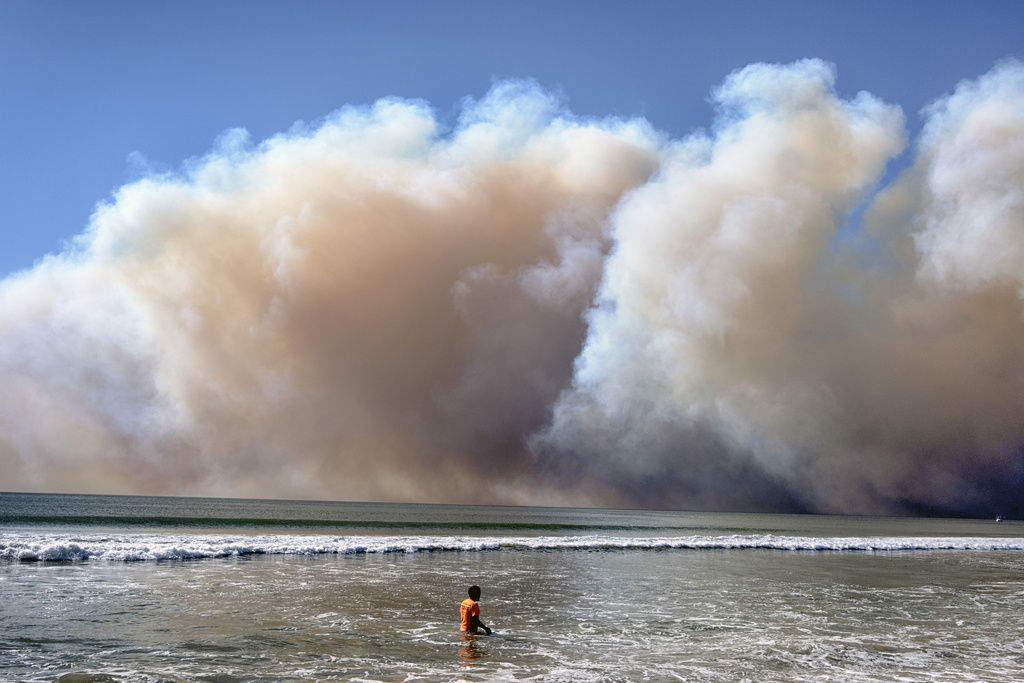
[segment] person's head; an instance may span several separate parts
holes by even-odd
[[[481,594],[481,590],[479,586],[474,585],[468,588],[468,594],[471,599],[475,601],[479,600]]]

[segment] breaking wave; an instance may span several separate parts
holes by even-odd
[[[0,560],[58,562],[100,560],[117,562],[182,560],[262,555],[338,555],[437,552],[528,551],[715,550],[754,550],[827,552],[972,551],[1024,551],[1024,538],[948,537],[822,537],[763,535],[690,536],[633,538],[595,535],[579,536],[503,537],[381,536],[257,536],[219,535],[197,536],[119,535],[15,535],[0,537]]]

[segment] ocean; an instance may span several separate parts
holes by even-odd
[[[1024,681],[1024,524],[1012,521],[786,515],[0,493],[0,680],[87,683],[118,681],[239,683],[246,681],[859,681]],[[472,583],[482,587],[481,619],[495,630],[489,637],[458,633],[458,607]]]

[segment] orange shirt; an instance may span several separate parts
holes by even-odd
[[[480,616],[480,608],[478,603],[470,598],[466,598],[460,605],[461,625],[461,631],[467,632],[472,629],[472,616]]]

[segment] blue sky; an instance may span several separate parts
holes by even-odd
[[[95,2],[2,2],[0,10],[0,275],[26,268],[83,230],[97,203],[108,200],[113,190],[149,168],[176,168],[186,159],[204,154],[223,130],[244,126],[257,140],[288,129],[295,121],[315,121],[343,105],[368,103],[387,96],[425,99],[443,114],[453,114],[464,97],[480,98],[499,77],[531,78],[564,95],[572,112],[587,116],[644,116],[659,129],[678,137],[712,121],[708,95],[730,72],[753,62],[787,62],[815,56],[837,64],[839,94],[846,97],[865,89],[905,110],[911,135],[919,128],[918,111],[931,100],[951,91],[961,79],[978,77],[1004,56],[1024,56],[1024,3],[1016,2],[359,2],[185,2],[163,3]]]

